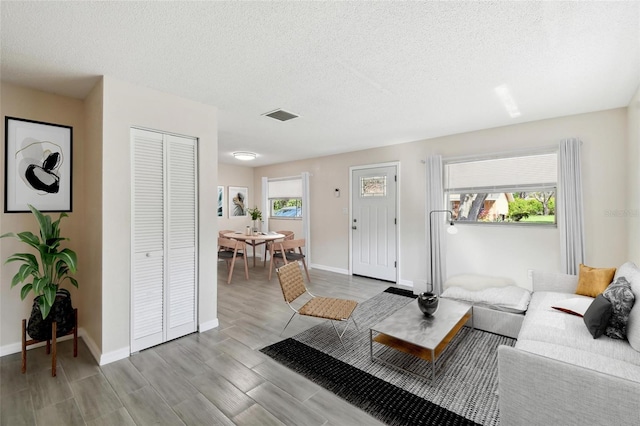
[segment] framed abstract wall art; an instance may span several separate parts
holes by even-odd
[[[218,217],[224,217],[224,186],[219,186],[217,187],[218,193],[217,214]]]
[[[247,215],[248,189],[247,187],[235,187],[229,186],[228,191],[228,195],[229,201],[228,205],[229,213],[229,218],[238,217],[243,217]]]
[[[72,149],[73,127],[5,116],[5,213],[29,212],[29,204],[44,212],[72,212]]]

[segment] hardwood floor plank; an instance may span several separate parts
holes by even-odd
[[[364,426],[383,426],[384,424],[363,411],[356,409],[350,404],[332,393],[324,389],[320,390],[303,403],[308,407],[321,414],[328,419],[329,424],[337,426],[341,425]]]
[[[9,425],[14,426],[31,425],[35,424],[35,414],[32,403],[29,389],[23,389],[10,392],[4,393],[0,399],[0,425]]]
[[[254,402],[251,398],[234,386],[227,380],[214,372],[207,374],[201,375],[190,379],[190,382],[210,401],[228,417],[231,418],[250,407]]]
[[[118,410],[122,405],[106,378],[102,374],[98,374],[70,383],[76,402],[85,420],[92,420]]]
[[[245,393],[264,382],[263,377],[226,354],[223,354],[213,359],[206,363],[214,372],[223,377],[239,389]]]
[[[152,425],[156,424],[169,425],[185,425],[175,413],[150,385],[145,387],[125,395],[122,398],[122,402],[136,424],[143,425]]]
[[[232,419],[235,425],[242,426],[284,426],[284,424],[260,405],[259,404],[255,404]]]
[[[121,408],[113,412],[93,420],[87,422],[87,426],[115,426],[113,425],[122,426],[136,426],[136,424],[125,408],[121,406]]]
[[[120,397],[140,389],[148,385],[148,381],[144,377],[132,363],[134,356],[101,367],[101,370],[118,396]]]
[[[200,393],[172,407],[186,425],[193,426],[232,426],[235,424],[210,401]]]
[[[83,340],[79,338],[78,345],[78,356],[73,358],[72,344],[67,345],[72,349],[58,354],[58,362],[64,367],[69,383],[102,373],[101,371]]]
[[[320,386],[280,364],[272,360],[267,361],[255,367],[254,370],[268,381],[286,392],[301,402],[305,401],[320,390]]]
[[[35,410],[36,425],[41,426],[57,425],[74,426],[79,425],[77,426],[85,425],[85,422],[77,405],[75,399],[70,399]]]
[[[7,362],[0,364],[0,398],[11,393],[18,392],[28,389],[27,375],[22,373],[21,372],[21,362],[19,358],[17,361]]]
[[[62,366],[57,366],[57,377],[51,377],[51,369],[41,369],[38,371],[27,375],[27,379],[34,410],[38,410],[45,407],[64,401],[73,397],[73,394],[69,385]]]
[[[247,367],[252,368],[270,358],[262,353],[253,350],[236,340],[231,338],[228,338],[219,344],[218,347],[222,352],[230,356]]]
[[[319,426],[325,423],[327,419],[311,409],[305,406],[295,398],[271,383],[267,382],[246,393],[279,420],[286,425],[296,426],[298,425]]]
[[[143,374],[149,383],[167,403],[170,407],[176,405],[189,398],[198,394],[198,391],[190,384],[186,378],[170,369],[156,369],[145,371]]]

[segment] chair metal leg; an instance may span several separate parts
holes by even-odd
[[[333,320],[330,320],[331,323],[343,347],[346,353],[347,352],[348,352],[346,347],[342,339],[342,335],[338,332],[337,328],[335,325]],[[346,332],[346,326],[345,329],[343,332],[343,335],[345,330]]]
[[[351,318],[355,326],[357,331],[359,331],[359,328],[353,317],[354,316],[349,317]]]
[[[280,336],[282,336],[282,334],[287,327],[289,325],[293,318],[296,314],[298,312],[294,312],[289,320],[286,324],[282,331],[281,330]]]

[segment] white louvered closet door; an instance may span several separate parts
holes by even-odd
[[[132,253],[131,352],[135,352],[192,332],[196,330],[196,268],[197,249],[196,231],[197,227],[196,144],[194,139],[175,136],[137,129],[131,129],[132,151]]]
[[[168,340],[176,338],[192,332],[196,330],[196,249],[197,245],[196,234],[197,191],[196,182],[196,145],[194,139],[166,135],[168,174],[167,172],[168,214],[167,262],[168,266],[166,307],[167,317],[166,327]]]

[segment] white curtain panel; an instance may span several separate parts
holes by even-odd
[[[425,226],[426,230],[427,266],[428,280],[427,290],[432,291],[439,295],[442,291],[442,284],[446,276],[444,256],[444,238],[445,222],[443,217],[447,213],[439,213],[429,214],[435,210],[444,210],[443,171],[442,157],[439,155],[434,155],[427,158],[426,163],[426,199],[425,218],[426,222]],[[433,264],[433,271],[429,270]]]
[[[582,142],[578,139],[572,138],[560,141],[558,160],[558,183],[556,212],[560,234],[561,262],[563,272],[573,275],[577,275],[579,270],[579,264],[584,262],[585,256],[583,199],[582,190],[581,163],[581,148]]]

